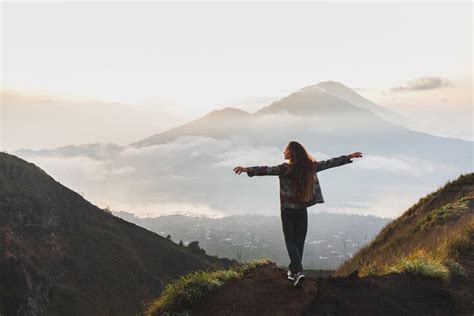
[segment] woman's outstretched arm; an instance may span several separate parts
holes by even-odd
[[[354,162],[350,159],[355,158],[361,158],[363,153],[359,152],[355,152],[349,155],[344,155],[326,160],[320,161],[317,162],[317,172],[327,169],[343,165],[349,163],[350,163]]]
[[[239,166],[234,168],[233,171],[237,174],[239,174],[243,172],[247,172],[247,175],[250,177],[254,176],[275,175],[279,175],[282,169],[282,164],[275,166],[261,166],[245,167],[241,167]]]

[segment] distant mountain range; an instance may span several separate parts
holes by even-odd
[[[346,86],[338,82],[330,81],[321,82],[315,86],[310,86],[303,89],[311,89],[314,87],[318,87],[322,88],[325,92],[348,102],[360,108],[368,110],[388,121],[394,123],[398,125],[402,125],[406,118],[400,114],[392,111],[384,107],[378,105],[362,96]]]
[[[439,162],[448,162],[461,166],[468,166],[472,159],[471,142],[462,140],[440,137],[413,131],[385,120],[381,117],[396,116],[396,114],[367,100],[342,84],[334,82],[322,82],[317,85],[304,88],[251,114],[241,110],[229,107],[211,112],[203,117],[131,144],[131,146],[144,147],[168,143],[184,136],[201,136],[220,139],[238,136],[245,137],[251,145],[280,145],[292,139],[300,139],[306,146],[324,148],[326,152],[334,153],[346,150],[356,150],[373,154],[390,155],[400,153]],[[284,115],[291,114],[281,119],[272,120],[272,116]],[[291,117],[297,117],[297,124]]]
[[[160,293],[167,281],[189,272],[229,266],[232,261],[205,255],[180,246],[165,238],[121,219],[90,203],[80,195],[57,182],[37,166],[12,155],[0,152],[0,315],[134,315],[143,311],[147,301]]]

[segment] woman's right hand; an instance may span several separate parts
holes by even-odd
[[[248,172],[248,169],[247,168],[238,166],[239,167],[236,167],[232,170],[237,174],[239,174],[243,172]]]

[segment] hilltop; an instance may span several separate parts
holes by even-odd
[[[192,315],[342,315],[350,314],[365,315],[471,315],[474,311],[474,282],[473,278],[474,266],[474,173],[469,173],[447,183],[440,189],[422,198],[399,218],[386,226],[373,242],[368,245],[338,269],[334,276],[324,277],[317,274],[309,274],[302,290],[298,292],[286,279],[286,269],[271,263],[251,269],[241,276],[230,280],[189,308]]]
[[[148,230],[127,222],[88,202],[82,196],[62,185],[37,166],[12,155],[0,152],[0,315],[116,315],[121,314],[131,315],[142,312],[145,302],[161,293],[163,284],[184,274],[194,271],[229,267],[231,261],[194,252]]]

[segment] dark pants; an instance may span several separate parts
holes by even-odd
[[[304,245],[306,236],[308,223],[307,218],[307,207],[302,209],[281,209],[281,215],[282,225],[286,247],[290,258],[289,270],[293,273],[299,272],[303,270],[302,262]]]

